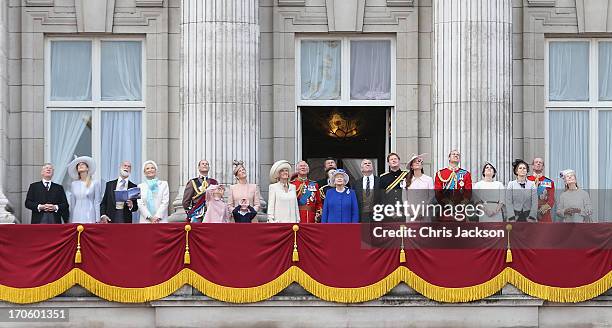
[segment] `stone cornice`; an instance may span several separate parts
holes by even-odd
[[[163,7],[163,0],[135,0],[136,7]]]
[[[386,0],[387,6],[392,7],[410,7],[414,6],[414,0]]]
[[[305,5],[305,0],[278,0],[278,6],[281,7],[304,7]]]
[[[527,3],[529,7],[554,7],[556,4],[556,0],[527,0]]]

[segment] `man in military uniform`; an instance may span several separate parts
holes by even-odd
[[[189,180],[185,187],[183,198],[182,205],[187,215],[187,220],[190,222],[201,222],[205,212],[205,197],[206,189],[211,185],[218,185],[218,182],[214,179],[208,177],[209,169],[209,162],[203,159],[198,162],[198,176]]]
[[[538,157],[533,159],[532,165],[534,174],[527,176],[527,179],[534,182],[537,190],[538,200],[538,221],[543,222],[552,222],[552,218],[551,211],[555,201],[554,196],[554,181],[543,175],[544,165],[544,160]]]
[[[449,153],[448,160],[449,164],[448,167],[442,169],[437,172],[434,179],[434,186],[436,198],[439,204],[444,205],[448,204],[455,205],[468,203],[471,198],[472,182],[470,172],[458,166],[461,158],[461,153],[457,150],[453,150]],[[443,221],[449,221],[453,220],[453,217],[443,215],[439,218]]]
[[[308,179],[309,165],[304,161],[299,161],[296,165],[297,176],[289,182],[296,186],[297,197],[300,217],[300,223],[314,223],[319,221],[322,209],[322,204],[319,191],[319,187],[317,182]]]
[[[379,188],[381,191],[381,199],[382,203],[395,206],[398,202],[402,204],[402,191],[405,187],[405,178],[408,172],[400,169],[400,158],[398,154],[392,152],[387,155],[387,162],[389,167],[389,171],[381,175],[379,179]]]

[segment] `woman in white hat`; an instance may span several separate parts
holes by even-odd
[[[505,194],[505,188],[503,184],[495,179],[497,171],[493,164],[487,161],[486,161],[482,171],[482,176],[483,178],[474,185],[473,190],[474,199],[476,203],[482,204],[484,212],[479,218],[479,222],[503,222],[503,215],[502,208],[504,204]]]
[[[102,196],[101,193],[100,182],[91,178],[95,172],[96,168],[93,158],[86,156],[82,156],[74,159],[68,166],[67,170],[70,177],[75,180],[71,183],[69,199],[70,219],[71,223],[95,223],[100,221],[100,205]]]
[[[342,169],[336,169],[332,175],[332,179],[327,183],[334,186],[334,188],[329,189],[326,193],[325,201],[323,205],[323,211],[321,223],[359,223],[359,211],[356,194],[353,190],[347,187],[349,180],[348,174]]]
[[[289,183],[289,178],[291,175],[291,167],[288,161],[284,160],[281,160],[274,163],[270,171],[270,181],[273,183],[269,185],[268,212],[268,222],[296,223],[299,222],[299,213],[296,189],[295,185]]]
[[[414,154],[411,157],[407,165],[407,174],[400,186],[403,185],[402,196],[403,201],[409,205],[413,205],[415,209],[419,208],[423,209],[413,214],[412,207],[409,207],[410,215],[406,220],[413,221],[428,221],[430,220],[426,212],[427,205],[431,203],[435,196],[433,178],[425,174],[424,175],[423,163],[423,159],[426,154],[422,154],[418,155]]]
[[[157,178],[158,165],[154,161],[148,160],[143,163],[144,181],[138,185],[141,191],[141,197],[138,201],[138,208],[140,215],[140,223],[156,223],[167,222],[169,201],[169,192],[168,183]]]
[[[569,169],[560,172],[560,177],[562,177],[565,183],[565,189],[560,196],[557,203],[557,214],[562,218],[563,222],[575,223],[592,222],[591,216],[593,211],[592,204],[589,194],[585,191],[579,188],[577,182],[576,175],[574,170]]]

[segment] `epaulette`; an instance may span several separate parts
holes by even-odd
[[[391,172],[386,172],[382,174],[378,177],[381,177],[390,173]]]

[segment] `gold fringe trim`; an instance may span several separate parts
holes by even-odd
[[[260,286],[244,288],[238,288],[228,287],[216,284],[208,280],[192,270],[186,269],[182,271],[188,271],[190,280],[189,284],[204,294],[210,297],[221,301],[233,303],[248,303],[261,301],[269,298],[277,294],[287,287],[293,282],[296,275],[296,271],[301,269],[293,266],[273,280]]]
[[[141,303],[156,300],[170,295],[183,286],[188,280],[189,274],[185,268],[181,271],[168,280],[159,284],[147,287],[139,288],[133,288],[119,287],[106,284],[97,280],[85,272],[79,269],[73,269],[76,273],[77,283],[100,298],[110,301],[126,303]]]
[[[430,283],[426,281],[407,268],[404,273],[404,281],[412,288],[419,293],[428,298],[440,302],[467,302],[481,299],[493,295],[504,287],[507,281],[507,272],[505,269],[489,281],[474,286],[455,288],[442,287]]]
[[[509,271],[508,282],[530,296],[554,302],[575,303],[589,300],[602,294],[612,287],[612,271],[608,272],[606,275],[590,284],[576,287],[567,288],[547,286],[534,282],[527,278],[517,271],[511,268],[507,268],[503,271]]]
[[[408,270],[404,267],[399,267],[381,280],[373,284],[367,286],[354,288],[345,288],[333,287],[322,284],[315,280],[302,270],[297,267],[295,281],[301,285],[307,291],[321,299],[328,301],[344,303],[355,303],[369,301],[383,296],[402,281],[402,274],[403,270]]]
[[[0,300],[18,304],[28,304],[43,301],[59,295],[67,290],[74,285],[76,281],[75,269],[73,269],[57,280],[41,286],[28,288],[18,288],[0,285]]]
[[[173,293],[184,285],[189,284],[207,296],[221,301],[233,303],[246,303],[262,301],[277,294],[295,281],[309,292],[323,300],[344,303],[354,303],[374,300],[384,295],[402,281],[427,298],[441,302],[469,302],[487,297],[501,290],[507,283],[511,283],[526,294],[545,300],[557,302],[580,302],[596,297],[612,287],[612,271],[593,283],[572,288],[564,288],[541,285],[530,280],[512,268],[506,268],[491,280],[474,286],[455,288],[442,287],[429,283],[405,267],[399,267],[383,279],[371,285],[354,288],[343,288],[328,286],[315,280],[300,268],[293,266],[273,280],[260,286],[245,288],[237,288],[224,286],[213,283],[190,269],[184,269],[168,280],[157,285],[141,288],[128,288],[109,285],[99,281],[80,269],[75,268],[54,282],[42,286],[27,288],[17,288],[0,285],[0,300],[22,304],[34,303],[46,300],[61,294],[77,283],[94,294],[106,300],[127,303],[140,303],[160,299]]]

